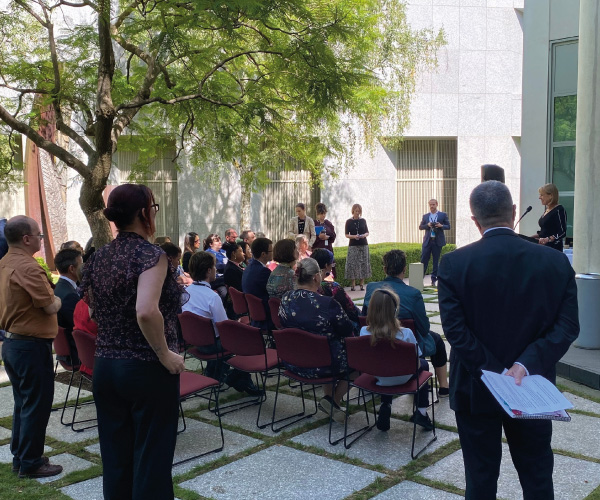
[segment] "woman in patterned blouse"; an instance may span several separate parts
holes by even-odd
[[[149,188],[142,185],[124,184],[111,191],[104,214],[118,228],[118,235],[111,243],[97,250],[90,258],[84,269],[81,288],[89,303],[93,318],[98,325],[93,384],[103,465],[103,486],[105,498],[174,498],[171,471],[176,442],[179,398],[179,375],[184,369],[183,357],[178,354],[177,313],[182,304],[182,287],[176,282],[174,269],[163,250],[149,242],[155,231],[155,215],[159,209]]]
[[[284,328],[298,328],[314,334],[326,336],[329,342],[332,358],[332,365],[328,366],[309,369],[300,369],[290,365],[286,366],[290,371],[307,378],[317,378],[344,375],[348,369],[344,337],[353,336],[353,325],[339,303],[333,298],[320,295],[317,291],[321,283],[321,275],[318,263],[313,258],[307,258],[299,262],[296,269],[297,289],[284,294],[282,298],[279,313],[280,320]],[[344,417],[343,410],[339,404],[347,388],[347,382],[339,381],[334,392],[331,385],[323,385],[325,397],[320,400],[319,407],[329,415],[334,410],[334,419],[341,421]]]
[[[267,282],[267,291],[270,297],[281,298],[285,292],[296,289],[294,268],[299,255],[293,240],[285,239],[276,242],[273,248],[273,260],[277,262],[277,266],[272,271]]]

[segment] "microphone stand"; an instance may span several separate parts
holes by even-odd
[[[525,216],[526,215],[532,210],[532,206],[528,206],[528,207],[526,210],[518,220],[515,225],[514,224],[513,230],[516,229],[516,228],[519,223]]]

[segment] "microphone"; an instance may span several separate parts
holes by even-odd
[[[532,206],[528,206],[526,210],[523,214],[519,219],[513,228],[513,231],[519,223],[524,217],[526,215],[532,210]]]

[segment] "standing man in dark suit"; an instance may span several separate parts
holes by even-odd
[[[446,245],[444,230],[450,230],[451,226],[447,214],[438,210],[438,202],[434,199],[429,200],[430,213],[424,214],[419,227],[420,230],[425,230],[422,247],[421,261],[424,266],[424,272],[426,272],[431,254],[433,257],[433,267],[431,277],[431,285],[435,286],[437,281],[438,269],[438,265],[442,249]]]
[[[63,360],[74,366],[76,366],[80,364],[75,343],[73,338],[72,333],[74,327],[73,316],[75,308],[80,299],[76,289],[81,278],[81,273],[83,262],[81,251],[73,248],[65,248],[56,254],[54,262],[60,276],[54,291],[55,295],[61,299],[62,304],[57,316],[59,326],[65,329],[65,335],[69,344],[71,354],[70,359]]]
[[[503,427],[514,464],[518,472],[525,500],[550,500],[554,498],[552,479],[553,457],[551,446],[552,425],[550,420],[512,420],[501,408],[481,381],[482,369],[513,376],[517,386],[526,375],[539,374],[555,382],[555,366],[579,333],[577,294],[574,271],[563,254],[519,238],[512,229],[516,212],[509,190],[503,183],[489,180],[476,187],[470,195],[472,218],[482,235],[480,240],[446,255],[442,262],[439,278],[439,300],[442,323],[445,335],[452,348],[450,360],[450,406],[456,413],[456,420],[463,453],[466,479],[466,499],[495,500],[501,459]]]

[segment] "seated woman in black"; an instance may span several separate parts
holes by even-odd
[[[320,378],[344,374],[348,369],[344,338],[353,336],[353,325],[339,303],[333,298],[320,295],[317,291],[321,283],[320,267],[313,258],[306,258],[298,263],[296,268],[297,284],[297,289],[285,293],[281,300],[279,315],[282,325],[286,328],[298,328],[314,334],[326,336],[328,338],[332,356],[332,366],[309,369],[299,369],[293,366],[288,366],[289,370],[301,376],[308,378]],[[334,391],[331,385],[324,385],[324,396],[319,403],[319,408],[330,415],[333,410],[334,419],[341,421],[344,417],[343,410],[339,404],[347,389],[347,383],[339,380]]]

